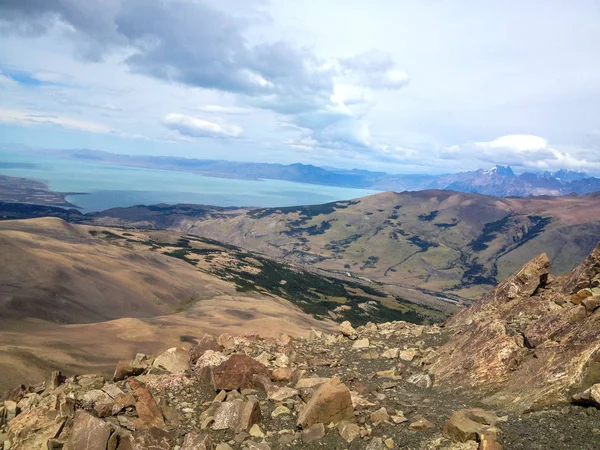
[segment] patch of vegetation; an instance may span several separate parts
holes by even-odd
[[[533,222],[533,225],[529,227],[526,233],[519,242],[519,246],[523,245],[530,240],[536,237],[544,231],[547,225],[548,225],[552,222],[552,218],[550,217],[535,216],[529,215],[528,219]]]
[[[304,228],[291,226],[291,222],[289,229],[281,232],[289,236],[293,236],[302,233],[306,233],[311,236],[316,235],[324,234],[327,230],[331,228],[331,222],[334,220],[327,220],[329,221],[324,221],[319,225],[313,225],[309,227]],[[295,221],[296,223],[300,221]]]
[[[418,236],[412,236],[408,238],[409,241],[420,248],[422,252],[425,252],[431,248],[439,247],[439,244],[435,242],[425,241],[427,240],[422,239]]]
[[[299,307],[305,312],[321,319],[329,316],[328,312],[334,310],[342,303],[351,309],[335,311],[337,321],[349,320],[358,325],[373,321],[403,320],[418,323],[430,322],[440,320],[442,312],[411,303],[399,297],[393,297],[379,289],[376,285],[367,285],[357,281],[324,276],[292,267],[277,261],[208,239],[188,236],[178,239],[175,244],[168,242],[158,242],[154,240],[136,241],[153,249],[170,248],[164,255],[180,259],[197,267],[199,261],[190,255],[202,255],[204,260],[210,266],[203,265],[201,269],[235,285],[237,292],[269,294],[285,298]],[[195,295],[179,303],[174,310],[179,313],[190,308],[198,299]],[[215,254],[225,253],[230,262],[227,266],[210,264]],[[377,264],[378,260],[377,256],[370,256],[364,263],[370,266]],[[343,245],[348,245],[361,235],[354,235],[342,241]],[[196,248],[191,242],[209,244],[212,248]],[[326,229],[330,224],[327,220],[316,228]],[[102,235],[111,240],[110,235]],[[391,302],[391,307],[385,304]],[[311,258],[316,256],[307,254]]]
[[[199,299],[197,295],[193,295],[180,302],[178,306],[174,309],[175,313],[179,313],[184,311],[188,309],[192,306],[197,302],[199,301]]]
[[[358,204],[360,201],[339,201],[318,205],[300,206],[296,206],[276,208],[270,208],[258,209],[250,211],[246,214],[249,216],[256,219],[260,219],[273,214],[287,214],[298,213],[304,218],[305,222],[316,216],[330,214],[339,209],[345,209],[350,206]]]
[[[324,245],[324,249],[331,250],[336,253],[341,253],[347,249],[351,244],[361,238],[363,236],[360,234],[353,234],[347,238],[339,240],[333,240],[329,243]]]
[[[499,220],[485,224],[484,228],[479,236],[468,245],[472,250],[477,252],[485,250],[489,247],[488,243],[494,240],[498,234],[502,232],[509,221],[514,215],[510,214],[505,217]]]
[[[452,223],[440,223],[434,224],[436,227],[444,229],[450,228],[454,227],[458,225],[458,222],[454,222]]]
[[[478,285],[482,284],[497,285],[495,265],[489,272],[484,265],[476,261],[468,261],[465,255],[462,258],[463,266],[467,268],[463,275],[462,283],[465,285]]]
[[[428,214],[423,214],[418,216],[418,219],[422,221],[432,221],[438,216],[439,212],[438,210],[434,210]]]
[[[181,237],[177,242],[176,246],[187,248],[191,247],[189,239]]]
[[[363,270],[367,268],[374,268],[378,262],[379,261],[379,257],[375,256],[370,256],[363,262],[363,267],[362,265],[361,270]]]

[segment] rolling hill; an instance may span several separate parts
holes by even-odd
[[[131,357],[135,351],[153,352],[164,346],[195,339],[205,333],[261,333],[276,337],[282,330],[292,335],[303,334],[312,327],[331,330],[334,321],[352,320],[355,324],[392,319],[430,323],[444,320],[452,310],[452,305],[432,301],[416,304],[400,296],[355,280],[341,280],[312,273],[215,241],[168,231],[148,231],[70,224],[59,218],[0,221],[0,365],[2,372],[0,391],[21,380],[36,380],[49,370],[59,369],[68,372],[109,371],[119,357]]]
[[[600,195],[552,197],[514,198],[501,199],[474,194],[465,194],[448,191],[421,191],[398,193],[388,192],[350,201],[304,207],[256,209],[231,217],[182,221],[177,227],[181,231],[211,238],[299,264],[391,284],[455,294],[467,298],[476,298],[515,270],[543,248],[547,249],[555,270],[560,273],[572,269],[596,244],[600,235]]]

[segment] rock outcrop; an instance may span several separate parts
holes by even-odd
[[[600,360],[600,309],[595,302],[600,299],[600,245],[586,260],[569,274],[556,278],[549,275],[549,261],[545,254],[535,257],[520,270],[470,307],[461,311],[448,320],[446,326],[453,335],[446,344],[428,358],[431,363],[430,370],[435,376],[437,382],[466,382],[472,386],[495,392],[486,402],[522,410],[539,407],[567,400],[569,391],[590,382],[588,376]]]

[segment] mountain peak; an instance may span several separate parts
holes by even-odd
[[[487,171],[483,172],[486,174],[493,175],[493,174],[497,175],[502,176],[514,177],[515,175],[511,167],[509,166],[495,165],[495,166]]]

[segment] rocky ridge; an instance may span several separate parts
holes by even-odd
[[[205,335],[188,348],[172,348],[154,358],[141,354],[130,360],[119,360],[112,380],[93,374],[65,377],[54,371],[43,384],[18,387],[0,397],[0,440],[5,450],[46,449],[150,450],[319,448],[384,450],[389,449],[596,449],[600,440],[600,312],[600,246],[572,273],[559,277],[550,276],[547,256],[538,256],[471,307],[460,312],[442,326],[423,326],[403,322],[373,323],[355,328],[348,322],[340,324],[339,333],[327,334],[313,328],[307,337],[295,339],[282,333],[277,340],[256,335]]]

